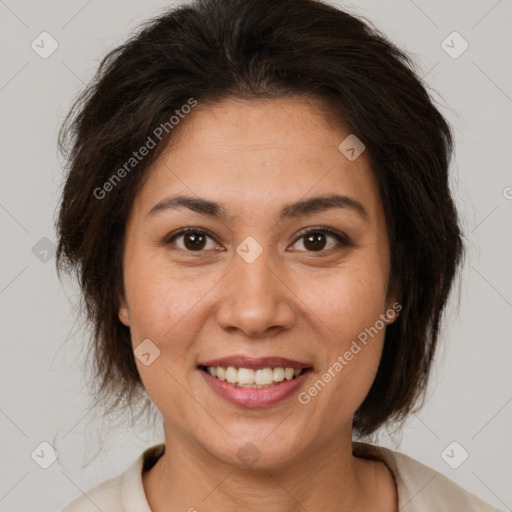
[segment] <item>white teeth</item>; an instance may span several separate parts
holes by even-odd
[[[265,368],[256,370],[245,368],[236,368],[231,366],[226,368],[220,366],[215,367],[207,367],[208,373],[222,381],[226,381],[239,387],[250,388],[261,388],[270,387],[285,380],[291,380],[301,374],[302,369],[296,369],[288,367]]]
[[[286,368],[284,374],[285,378],[288,380],[289,380],[293,379],[294,375],[294,369],[292,368]]]
[[[258,385],[268,385],[272,384],[273,380],[273,370],[270,368],[263,368],[265,369],[260,369],[256,370],[255,375],[255,384]]]
[[[238,371],[238,383],[241,385],[254,384],[255,382],[255,372],[253,369],[241,368]]]
[[[285,372],[284,368],[280,367],[276,368],[274,368],[273,373],[273,380],[277,382],[280,382],[284,380],[284,372]]]
[[[238,379],[238,372],[236,368],[232,367],[228,367],[225,372],[225,378],[227,382],[232,383],[236,383]]]

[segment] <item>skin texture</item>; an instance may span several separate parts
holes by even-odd
[[[159,347],[160,354],[149,367],[136,360],[146,390],[164,417],[166,453],[142,479],[151,510],[261,510],[272,511],[305,510],[398,511],[395,483],[385,464],[351,456],[352,416],[369,391],[379,364],[385,332],[384,328],[305,406],[298,401],[296,393],[272,407],[249,409],[233,405],[212,391],[196,366],[202,361],[241,353],[250,357],[279,356],[306,362],[314,368],[299,391],[307,390],[349,347],[358,334],[376,322],[395,301],[387,295],[390,264],[388,238],[383,208],[366,153],[350,162],[337,147],[350,133],[331,118],[318,100],[298,97],[254,102],[230,99],[211,104],[200,104],[178,126],[169,146],[149,171],[134,202],[128,222],[123,264],[125,292],[118,318],[130,328],[134,349],[147,338]],[[335,208],[280,221],[277,216],[283,204],[334,193],[350,196],[363,204],[367,218],[350,209]],[[147,212],[163,198],[181,194],[222,202],[229,216],[222,220],[181,208],[147,216]],[[327,234],[323,250],[313,251],[303,235],[307,228],[326,226],[346,234],[352,242],[348,247]],[[169,236],[184,227],[204,228],[213,234],[198,252],[184,235],[166,245]],[[248,235],[254,238],[264,250],[254,262],[248,264],[235,250]],[[236,453],[248,443],[255,445],[262,456],[254,466],[245,468]]]

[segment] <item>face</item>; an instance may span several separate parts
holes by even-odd
[[[147,392],[164,417],[165,434],[229,464],[241,465],[251,457],[263,466],[276,468],[303,459],[351,436],[353,415],[370,389],[380,361],[385,331],[384,316],[395,301],[387,296],[390,262],[384,211],[366,153],[350,160],[337,147],[351,133],[333,121],[316,101],[298,98],[258,102],[227,100],[209,105],[199,105],[182,122],[168,147],[151,169],[136,197],[127,224],[123,266],[125,292],[118,318],[130,328],[137,366]]]

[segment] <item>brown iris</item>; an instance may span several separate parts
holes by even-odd
[[[326,242],[325,238],[325,234],[320,232],[313,232],[304,237],[304,246],[308,249],[314,251],[318,251],[322,250],[325,246]]]
[[[199,233],[188,233],[184,235],[184,243],[187,249],[194,250],[199,250],[203,249],[206,241],[206,235]]]

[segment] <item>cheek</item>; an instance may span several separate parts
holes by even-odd
[[[176,338],[176,334],[180,332],[180,338],[187,338],[183,334],[184,318],[192,312],[210,286],[209,279],[203,281],[195,279],[191,280],[182,272],[176,272],[167,265],[152,261],[147,261],[140,258],[131,260],[131,265],[126,268],[125,275],[125,285],[130,307],[130,316],[132,339],[135,345],[143,338],[155,339],[156,343],[162,343],[171,338]]]
[[[297,294],[305,305],[302,313],[312,320],[316,317],[316,323],[321,323],[324,327],[321,331],[327,334],[330,339],[329,346],[338,345],[341,349],[347,341],[355,338],[367,328],[372,327],[386,309],[386,276],[378,270],[377,266],[347,265],[346,268],[335,269],[330,275],[324,276],[320,279],[311,279],[299,280],[295,283]]]
[[[149,258],[144,259],[142,254],[137,259],[133,257],[125,267],[125,287],[130,309],[130,328],[132,345],[136,356],[143,341],[149,340],[157,346],[153,350],[159,355],[147,366],[142,359],[136,358],[137,367],[145,389],[159,410],[166,411],[172,403],[171,409],[180,410],[178,417],[186,417],[186,410],[180,409],[183,404],[183,385],[187,382],[190,370],[194,368],[198,357],[196,340],[200,339],[201,331],[207,318],[206,304],[211,296],[208,292],[219,278],[211,272],[207,273],[198,270],[187,273],[171,268],[167,262],[158,262]]]
[[[331,297],[330,308],[323,317],[329,326],[329,336],[318,337],[317,346],[317,354],[322,354],[319,370],[310,384],[298,398],[300,403],[310,408],[310,417],[321,418],[330,417],[330,422],[324,426],[325,435],[334,434],[337,428],[350,420],[367,395],[374,381],[380,363],[385,333],[385,323],[379,318],[383,310],[384,300],[375,300],[375,295],[359,292],[336,297]]]
[[[379,271],[379,266],[359,266],[354,265],[350,268],[339,269],[328,278],[315,281],[309,280],[297,295],[308,297],[303,301],[307,306],[301,313],[309,318],[309,322],[316,323],[315,331],[323,334],[317,338],[318,353],[322,354],[320,368],[316,380],[303,397],[302,403],[312,401],[308,407],[328,410],[342,422],[357,409],[366,396],[373,382],[379,366],[385,334],[386,325],[380,316],[386,311],[386,275]]]
[[[197,315],[200,310],[200,299],[206,291],[199,282],[191,282],[181,273],[172,271],[168,265],[163,265],[149,259],[134,258],[126,268],[126,283],[125,287],[130,307],[130,328],[132,345],[135,351],[137,367],[145,389],[158,409],[180,417],[186,416],[183,386],[186,381],[186,377],[195,360],[194,341],[198,339],[198,332],[202,327]],[[149,339],[157,348],[152,347],[157,355],[148,366],[143,359],[137,357],[138,347],[147,342]]]

